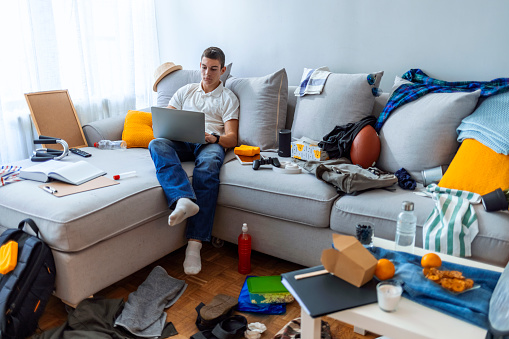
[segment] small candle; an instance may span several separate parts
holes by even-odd
[[[387,312],[391,312],[395,311],[400,300],[403,289],[400,282],[391,280],[392,281],[386,281],[380,282],[377,286],[377,291],[378,305],[382,310]]]

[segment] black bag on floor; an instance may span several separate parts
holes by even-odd
[[[33,334],[38,326],[38,321],[54,289],[56,271],[53,256],[50,248],[39,237],[39,230],[35,223],[32,219],[25,219],[18,224],[18,229],[9,229],[0,234],[0,247],[10,241],[17,243],[17,260],[15,260],[15,267],[9,272],[0,275],[0,339],[25,338]],[[25,223],[29,225],[37,236],[33,236],[23,230]]]

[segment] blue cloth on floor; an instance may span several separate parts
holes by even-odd
[[[439,285],[425,278],[422,272],[421,261],[421,256],[374,247],[370,251],[377,259],[384,258],[391,260],[394,264],[396,269],[395,275],[393,279],[403,281],[404,297],[418,303],[442,312],[485,329],[488,329],[488,316],[490,299],[497,283],[502,273],[447,262],[443,262],[441,269],[462,271],[464,277],[474,279],[474,285],[480,285],[480,288],[458,294],[447,291]]]
[[[246,276],[246,279],[239,295],[237,308],[237,311],[244,312],[249,312],[267,314],[284,314],[286,311],[286,304],[282,303],[282,304],[252,304],[249,296],[249,292],[247,284],[247,279],[254,276]]]
[[[406,169],[402,168],[395,172],[395,175],[398,179],[398,185],[402,188],[408,190],[414,190],[416,186],[416,182],[406,170]]]

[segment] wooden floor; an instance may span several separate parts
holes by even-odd
[[[196,315],[195,307],[201,302],[206,304],[211,301],[214,296],[220,293],[238,297],[246,276],[237,272],[237,245],[227,243],[221,248],[215,248],[208,243],[204,243],[202,250],[202,270],[197,276],[188,276],[184,273],[182,265],[185,254],[185,247],[178,250],[98,293],[97,296],[103,296],[109,298],[122,298],[126,301],[129,294],[137,289],[155,266],[159,265],[166,269],[169,275],[175,278],[185,280],[188,285],[187,289],[174,305],[167,309],[167,321],[171,321],[180,334],[170,338],[187,338],[199,331],[195,325]],[[267,326],[267,330],[263,333],[262,338],[272,338],[282,328],[293,319],[300,316],[300,305],[295,301],[287,305],[287,312],[282,315],[265,315],[250,313],[236,313],[246,316],[248,323],[261,322]],[[260,276],[275,275],[303,268],[302,266],[253,251],[252,256],[252,275]],[[52,296],[40,321],[41,330],[46,330],[63,324],[67,318],[65,306],[59,299]],[[351,326],[332,319],[325,317],[331,326],[334,338],[345,338],[349,339],[374,338],[379,336],[369,333],[365,336],[354,333]]]

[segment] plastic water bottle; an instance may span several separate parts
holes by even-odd
[[[251,272],[251,265],[250,261],[251,249],[251,237],[248,233],[248,228],[245,222],[242,227],[242,232],[238,238],[238,251],[239,257],[238,268],[238,272],[242,274],[247,274]]]
[[[97,142],[94,143],[94,147],[96,147],[100,149],[109,150],[117,149],[121,149],[125,150],[127,147],[126,141],[122,140],[112,141],[108,140],[101,140]]]
[[[395,241],[395,251],[402,251],[414,254],[415,239],[416,233],[416,217],[414,214],[414,206],[413,202],[407,201],[402,202],[402,212],[398,215],[397,222],[397,227]]]

